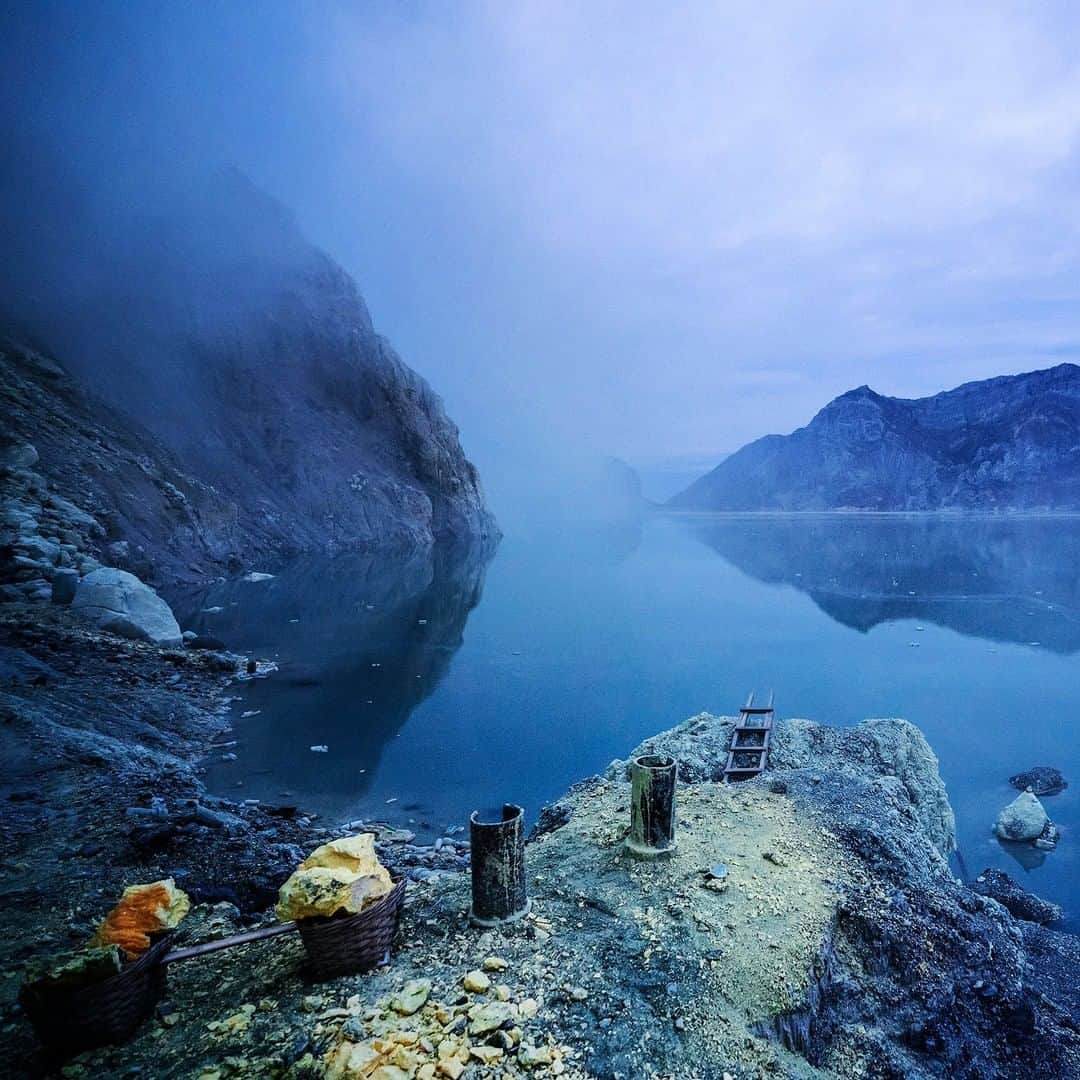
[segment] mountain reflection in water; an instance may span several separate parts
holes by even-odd
[[[957,817],[961,848],[972,874],[992,865],[1031,878],[1035,890],[1080,917],[1080,789],[1079,760],[1080,518],[650,515],[602,526],[534,521],[503,539],[493,562],[486,551],[442,550],[417,555],[298,560],[267,582],[232,582],[176,605],[182,626],[215,634],[239,653],[279,659],[272,677],[235,684],[231,715],[237,746],[209,752],[207,786],[214,794],[296,804],[335,825],[354,818],[389,820],[430,839],[475,810],[515,801],[533,823],[541,806],[653,734],[699,712],[732,712],[751,689],[776,689],[778,713],[843,725],[874,716],[904,716],[920,726],[938,757]],[[991,829],[1000,808],[1017,796],[1007,777],[1037,764],[1061,767],[1071,786],[1045,803],[1064,838],[1041,864],[1000,846]]]
[[[908,619],[933,623],[967,635],[995,641],[1038,645],[1063,654],[1080,652],[1080,519],[1025,517],[868,516],[853,515],[737,516],[690,521],[694,534],[738,569],[765,583],[792,585],[808,594],[821,610],[841,624],[865,632],[882,623]]]
[[[209,763],[207,782],[212,791],[250,785],[259,796],[285,802],[294,794],[316,792],[335,801],[357,799],[366,793],[387,743],[396,736],[415,708],[435,690],[462,642],[466,621],[481,599],[485,571],[493,551],[488,547],[453,546],[404,554],[352,554],[296,561],[269,581],[231,581],[183,598],[182,625],[213,636],[262,659],[279,658],[280,669],[269,679],[253,680],[244,687],[243,710],[257,715],[241,719],[237,731],[245,759],[246,783],[236,780],[238,769],[215,754]],[[312,752],[312,745],[327,745],[328,753]]]

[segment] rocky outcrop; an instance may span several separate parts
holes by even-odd
[[[986,868],[970,885],[972,890],[984,896],[988,896],[1002,904],[1018,919],[1041,924],[1049,924],[1060,921],[1064,916],[1061,906],[1046,901],[1026,890],[1007,874],[994,868]]]
[[[939,772],[937,759],[922,733],[910,722],[900,719],[871,719],[849,728],[835,728],[801,719],[781,719],[775,724],[769,761],[773,769],[813,769],[841,775],[873,776],[885,795],[900,804],[916,826],[943,856],[955,848],[955,817]],[[631,759],[643,754],[669,755],[676,759],[681,782],[721,781],[735,719],[703,713],[676,727],[644,741],[631,753]],[[629,760],[608,766],[608,777],[628,775]]]
[[[770,435],[749,444],[670,501],[672,508],[700,510],[765,510],[798,511],[856,509],[884,511],[955,509],[1080,509],[1080,366],[1064,364],[1050,369],[970,383],[929,398],[910,400],[884,397],[864,385],[837,398],[818,413],[808,425],[787,436]]]
[[[169,606],[150,588],[130,573],[113,568],[104,567],[90,572],[78,585],[72,604],[72,610],[101,629],[120,636],[144,641],[164,647],[179,647],[182,643],[181,631]]]
[[[756,780],[730,786],[733,820],[693,813],[702,781],[716,776],[723,764],[731,722],[703,715],[649,740],[634,752],[665,750],[676,755],[690,784],[677,793],[681,835],[704,828],[731,839],[725,864],[729,875],[735,858],[746,859],[757,847],[775,875],[804,864],[815,848],[814,833],[838,842],[827,877],[839,888],[833,919],[821,940],[799,1005],[762,1015],[755,1031],[791,1050],[825,1076],[1012,1078],[1034,1075],[1080,1076],[1080,1047],[1073,1021],[1077,959],[1075,939],[1014,918],[1006,906],[965,886],[954,877],[942,853],[951,844],[952,817],[933,757],[921,736],[903,721],[868,721],[847,733],[802,721],[779,721],[771,767]],[[758,906],[732,905],[724,923],[785,911],[802,886],[792,877],[795,894],[757,893]],[[796,812],[784,828],[788,849],[757,844],[759,824],[790,804]],[[569,797],[562,814],[573,824],[581,799]],[[627,762],[616,762],[608,774],[622,783]],[[696,1061],[708,1061],[708,1043],[703,1038]],[[803,1075],[789,1065],[784,1075]],[[732,961],[724,950],[725,973]]]
[[[1061,772],[1056,768],[1045,766],[1036,766],[1023,772],[1010,776],[1009,781],[1012,786],[1022,791],[1030,789],[1036,796],[1051,796],[1061,793],[1068,785]]]

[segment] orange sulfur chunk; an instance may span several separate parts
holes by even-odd
[[[189,897],[181,890],[177,889],[173,880],[169,878],[146,885],[137,885],[126,888],[120,901],[100,925],[92,940],[91,945],[118,945],[129,959],[138,958],[150,948],[152,933],[177,926],[190,909]]]

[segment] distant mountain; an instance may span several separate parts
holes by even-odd
[[[821,410],[808,425],[787,436],[770,435],[749,444],[669,501],[668,506],[681,509],[739,511],[803,511],[853,509],[884,511],[956,509],[1080,510],[1080,366],[1064,364],[1049,369],[975,382],[926,398],[910,400],[881,396],[865,385],[838,397]]]
[[[0,298],[10,341],[41,343],[74,378],[63,384],[66,410],[79,415],[78,385],[111,408],[109,430],[148,431],[170,460],[198,486],[216,512],[203,514],[189,560],[203,566],[207,550],[240,564],[271,554],[427,546],[438,540],[498,535],[474,467],[464,456],[457,429],[429,384],[401,360],[387,340],[376,332],[359,289],[346,271],[304,237],[288,211],[236,171],[226,171],[125,221],[123,230],[88,209],[62,218],[63,226],[22,238],[22,274]],[[20,437],[39,446],[45,466],[67,454],[50,429],[46,397],[29,394],[20,403]],[[168,575],[181,567],[188,552],[174,543],[160,570]],[[66,201],[53,196],[40,212],[62,214]]]
[[[643,493],[646,498],[658,503],[666,502],[684,489],[691,483],[728,456],[726,450],[710,453],[698,453],[673,456],[651,461],[636,466],[641,478]]]

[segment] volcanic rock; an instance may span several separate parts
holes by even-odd
[[[1059,794],[1069,785],[1058,769],[1045,766],[1037,766],[1010,777],[1009,784],[1022,791],[1029,789],[1037,796],[1047,796]]]
[[[1030,791],[1025,791],[1001,811],[994,828],[995,833],[1000,839],[1010,841],[1033,841],[1041,836],[1049,823],[1048,815],[1037,797]]]
[[[122,570],[104,567],[90,573],[79,583],[72,605],[73,609],[103,630],[133,639],[146,641],[164,647],[179,647],[182,643],[182,634],[170,608],[153,590],[132,574]]]
[[[1006,873],[997,869],[987,868],[970,885],[973,891],[996,900],[1003,905],[1018,918],[1045,925],[1061,920],[1063,913],[1060,906],[1046,901],[1024,889]]]

